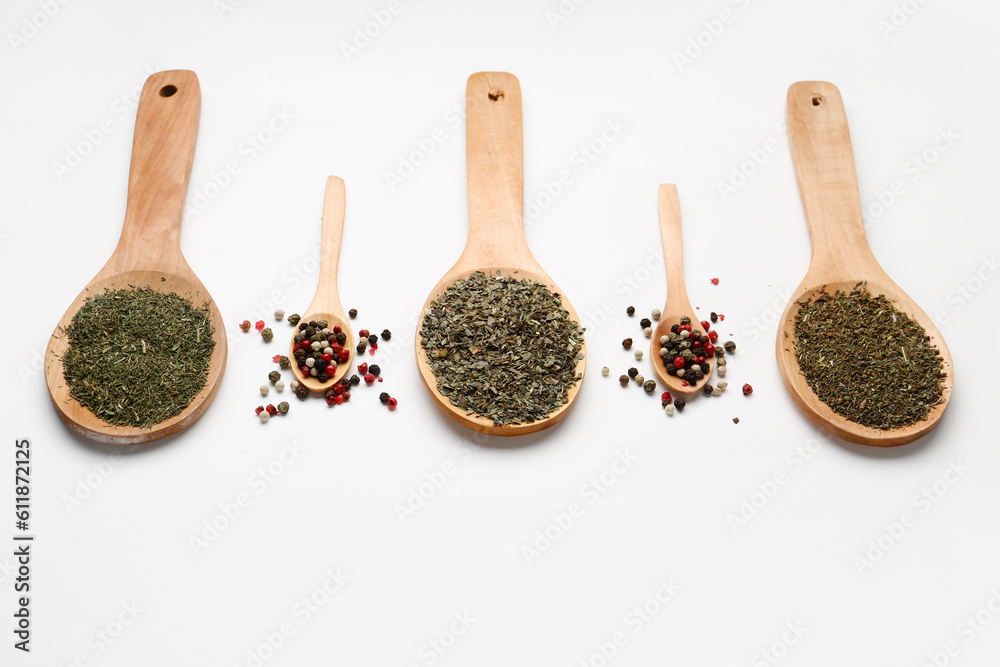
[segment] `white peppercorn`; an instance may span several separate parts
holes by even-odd
[[[261,395],[264,396],[268,395],[269,391],[269,387],[266,385],[261,385],[259,390]]]
[[[720,381],[719,381],[717,386],[722,390],[725,391],[725,390],[728,386],[728,382],[724,380]]]
[[[274,312],[274,316],[276,320],[280,321],[284,319],[285,313],[286,312],[282,309],[276,309]]]
[[[646,327],[643,329],[643,333],[645,337],[650,338],[654,330],[650,327]]]
[[[289,384],[289,388],[293,391],[295,391],[299,386],[299,382],[296,380],[292,380]]]
[[[636,360],[642,360],[643,356],[643,351],[641,350],[635,350],[634,355]]]
[[[285,382],[280,380],[275,383],[275,388],[278,393],[283,392],[285,388]]]
[[[655,321],[659,320],[662,314],[660,309],[654,308],[651,312],[651,318]]]
[[[610,371],[609,367],[605,366],[601,369],[602,376],[608,377],[607,376],[609,375]]]
[[[675,408],[673,404],[669,403],[664,406],[664,410],[668,416],[673,416],[675,412]]]
[[[722,366],[717,369],[717,374],[721,377],[725,377],[727,372],[726,366]]]
[[[259,418],[262,423],[266,423],[270,417],[270,414],[265,410],[261,412],[258,414]]]

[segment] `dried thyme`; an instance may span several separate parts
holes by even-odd
[[[941,356],[924,329],[897,308],[883,295],[873,297],[860,283],[850,292],[824,293],[815,299],[801,303],[795,319],[795,349],[800,369],[809,385],[820,399],[835,412],[849,420],[881,431],[900,428],[923,420],[942,397],[943,364]]]
[[[166,294],[148,288],[106,290],[87,298],[64,332],[70,342],[63,358],[64,376],[72,396],[99,418],[113,425],[149,428],[181,413],[205,385],[214,346],[214,329],[207,304],[196,308],[190,300],[174,293]]]
[[[492,420],[497,425],[528,423],[543,418],[567,402],[567,392],[580,378],[575,369],[582,352],[583,330],[563,307],[560,297],[538,282],[494,274],[476,272],[452,285],[433,302],[425,315],[421,329],[421,344],[428,357],[427,362],[437,378],[437,389],[456,407]]]

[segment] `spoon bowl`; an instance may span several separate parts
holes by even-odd
[[[653,332],[649,355],[657,378],[668,387],[671,392],[690,394],[700,391],[708,381],[715,369],[715,357],[707,357],[705,361],[709,366],[709,370],[702,379],[694,382],[668,374],[660,354],[662,336],[669,334],[672,326],[680,322],[681,317],[686,316],[691,319],[692,333],[698,332],[707,336],[689,301],[684,283],[682,258],[683,254],[679,200],[676,186],[672,184],[660,184],[658,194],[659,217],[668,283],[668,296],[658,323]]]
[[[303,373],[294,360],[294,334],[289,343],[289,359],[293,362],[290,366],[297,381],[312,392],[324,392],[342,380],[349,372],[354,360],[356,340],[340,301],[337,283],[337,272],[346,206],[346,194],[344,180],[330,175],[327,180],[322,222],[321,259],[320,274],[316,295],[300,322],[327,320],[330,330],[339,325],[347,337],[343,347],[349,354],[347,361],[339,363],[334,374],[324,381]]]
[[[73,301],[57,325],[48,345],[45,358],[45,377],[52,401],[59,416],[72,431],[100,442],[122,445],[148,442],[176,433],[190,425],[204,413],[218,390],[227,359],[227,342],[221,313],[205,287],[184,259],[180,246],[180,227],[196,142],[201,103],[200,86],[196,75],[191,71],[175,70],[155,73],[144,84],[137,111],[130,171],[126,212],[121,238],[110,259]],[[118,426],[103,421],[72,397],[65,379],[62,358],[70,346],[65,330],[86,299],[107,290],[146,288],[191,299],[195,306],[208,305],[215,344],[205,385],[181,413],[149,428]]]
[[[787,102],[788,130],[801,195],[811,235],[812,257],[809,270],[786,307],[779,324],[776,345],[777,362],[784,385],[795,403],[810,421],[843,439],[857,444],[886,447],[907,444],[927,434],[936,427],[949,402],[954,384],[954,369],[950,352],[938,328],[920,307],[888,276],[875,259],[866,240],[852,147],[842,97],[835,85],[825,82],[798,82],[789,88]],[[800,371],[795,351],[795,321],[801,303],[826,293],[849,292],[860,283],[873,295],[884,295],[901,311],[922,327],[939,352],[943,362],[942,399],[930,411],[926,419],[904,427],[888,430],[874,429],[849,420],[836,413],[817,397]]]
[[[436,299],[457,281],[466,278],[477,271],[495,272],[544,284],[553,293],[559,295],[563,307],[574,321],[580,323],[579,316],[568,299],[539,265],[529,250],[523,228],[523,158],[521,93],[518,79],[510,73],[484,72],[470,75],[467,85],[466,108],[469,215],[469,234],[465,249],[457,262],[433,288],[421,313],[426,313]],[[422,316],[417,325],[415,348],[420,374],[434,402],[448,417],[473,430],[490,435],[511,436],[534,433],[558,423],[567,415],[579,392],[586,363],[585,341],[581,343],[582,358],[576,364],[575,371],[581,378],[567,390],[566,402],[543,418],[532,422],[497,426],[491,419],[473,414],[451,404],[450,400],[437,390],[437,382],[422,344]]]

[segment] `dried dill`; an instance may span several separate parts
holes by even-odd
[[[64,376],[72,396],[99,418],[113,425],[149,428],[182,412],[205,385],[214,346],[214,329],[207,304],[199,309],[188,299],[173,293],[165,294],[146,287],[103,291],[88,298],[63,333],[68,336],[69,344],[63,359]]]
[[[457,407],[492,420],[497,426],[532,422],[543,418],[567,402],[567,392],[580,378],[575,369],[582,354],[583,329],[562,306],[561,299],[543,284],[526,279],[477,272],[456,282],[430,304],[422,323],[421,342],[437,380],[437,390]]]
[[[809,385],[820,399],[835,412],[849,420],[875,429],[886,430],[904,427],[923,420],[942,397],[943,360],[924,328],[900,311],[883,295],[873,297],[860,283],[850,292],[824,293],[818,297],[801,303],[795,319],[795,348],[800,369]]]

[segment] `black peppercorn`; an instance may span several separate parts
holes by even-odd
[[[708,374],[710,370],[710,366],[707,362],[703,362],[700,366],[700,368],[703,374],[707,375]]]
[[[361,379],[360,378],[357,374],[353,374],[350,378],[349,381],[352,386],[356,386],[360,384]]]
[[[347,336],[345,332],[340,332],[335,334],[335,338],[339,344],[344,345],[347,340]]]
[[[357,309],[351,308],[348,312],[350,318],[352,319],[356,318],[358,312]]]
[[[368,340],[369,344],[373,345],[377,344],[378,340],[378,336],[374,334],[372,334],[368,336]]]
[[[679,325],[675,324],[671,326],[670,331],[675,334],[679,334]]]
[[[678,411],[683,411],[686,405],[686,401],[681,397],[674,398],[673,404]]]
[[[629,377],[634,379],[638,374],[638,370],[634,367],[632,367],[628,369],[627,373]]]
[[[379,394],[379,399],[382,404],[387,404],[388,400],[390,396],[387,392],[383,392]]]
[[[702,393],[708,396],[712,395],[714,388],[711,384],[707,383],[706,383],[702,389]]]
[[[367,342],[363,339],[359,341],[356,347],[356,351],[360,354],[364,353],[367,347]]]
[[[623,348],[627,350],[631,348],[633,343],[633,342],[632,338],[625,338],[622,342],[622,344]]]
[[[294,391],[295,395],[300,399],[304,399],[308,397],[309,391],[304,385],[300,384]]]
[[[733,353],[736,349],[736,345],[734,341],[730,340],[725,342],[724,347],[725,352],[729,353]]]
[[[281,374],[277,371],[271,371],[268,375],[268,379],[273,383],[274,383],[281,379]]]
[[[388,342],[391,338],[391,334],[390,330],[386,329],[384,329],[381,334],[382,339]]]
[[[651,327],[651,320],[648,318],[644,318],[640,320],[640,327],[644,329],[648,327]]]
[[[374,376],[378,377],[380,374],[381,370],[379,366],[375,364],[373,364],[369,366],[369,372],[373,374]]]
[[[622,387],[624,387],[628,386],[629,382],[629,377],[626,375],[621,375],[619,379],[619,381]]]
[[[327,389],[324,395],[327,399],[336,395],[336,392],[334,387],[330,387],[332,388]]]
[[[626,310],[627,315],[629,316],[633,316],[635,312],[635,308],[632,306],[628,306]]]
[[[713,312],[710,313],[710,319],[712,323],[714,323],[718,322],[718,317],[717,313],[713,311]]]

